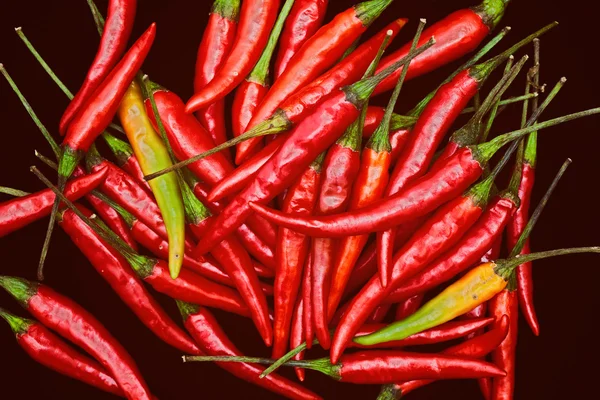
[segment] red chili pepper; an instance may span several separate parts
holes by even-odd
[[[290,61],[308,39],[309,40],[321,26],[325,16],[328,3],[328,0],[296,0],[287,19],[281,36],[278,53],[275,63],[275,79],[278,79],[286,69]]]
[[[276,253],[277,257],[277,268],[275,278],[274,341],[272,357],[277,359],[284,355],[287,349],[293,313],[301,283],[302,274],[308,253],[310,242],[310,238],[287,229],[280,228]],[[319,157],[289,189],[281,209],[288,213],[309,214],[313,212],[317,200],[320,177],[322,157]],[[303,324],[299,324],[295,329],[301,329]]]
[[[473,358],[480,358],[484,357],[495,349],[504,339],[507,335],[509,328],[510,318],[503,314],[494,329],[487,333],[446,349],[443,354],[462,356]],[[416,389],[434,382],[430,380],[413,380],[411,381],[384,386],[378,398],[380,400],[387,400],[398,399]]]
[[[35,321],[15,316],[0,308],[0,316],[6,320],[15,334],[18,344],[37,362],[61,374],[65,375],[112,394],[123,397],[123,392],[113,378],[95,361],[81,354],[39,323]]]
[[[196,341],[204,353],[213,356],[241,356],[240,352],[225,334],[214,317],[205,308],[180,302],[177,303],[184,320],[185,327]],[[218,363],[219,367],[244,380],[291,399],[320,399],[319,396],[299,385],[275,374],[271,374],[261,380],[259,376],[263,369],[255,365],[246,363]]]
[[[251,70],[258,60],[267,42],[269,34],[275,22],[280,3],[280,0],[251,0],[242,2],[238,28],[235,41],[232,45],[228,56],[222,61],[218,70],[211,81],[192,97],[186,105],[186,112],[191,112],[204,108],[225,96],[241,83]]]
[[[414,313],[420,306],[422,304],[424,295],[420,294],[412,297],[398,304],[396,309],[395,320],[401,320]]]
[[[358,117],[359,109],[369,96],[372,87],[391,71],[395,66],[377,76],[360,81],[333,94],[319,105],[313,114],[302,121],[281,147],[261,169],[252,183],[232,199],[229,204],[220,215],[215,218],[210,231],[203,239],[196,250],[198,254],[203,254],[213,246],[236,229],[252,212],[249,202],[266,203],[273,199],[278,193],[287,187],[306,169],[319,153],[325,150],[339,138],[350,124]],[[414,52],[412,56],[424,51],[428,46],[424,46]],[[401,61],[406,62],[409,58]]]
[[[365,322],[367,324],[375,324],[380,323],[384,320],[391,308],[391,304],[384,304],[377,306],[369,316]]]
[[[144,180],[144,174],[138,160],[133,151],[132,147],[126,142],[120,139],[119,139],[105,131],[102,133],[102,137],[105,141],[115,157],[118,166],[134,178],[138,184],[142,186],[149,194],[153,196],[152,190],[147,181]]]
[[[270,85],[269,71],[271,63],[271,58],[276,46],[285,21],[294,3],[294,0],[286,0],[279,14],[260,57],[256,64],[246,79],[237,87],[234,98],[232,108],[233,133],[235,137],[239,136],[244,133],[255,112],[269,91]],[[244,144],[238,145],[238,149]]]
[[[509,318],[508,333],[505,338],[492,353],[492,361],[501,368],[506,371],[506,376],[492,379],[492,394],[491,398],[495,400],[508,399],[512,399],[515,386],[515,360],[518,330],[518,299],[516,290],[508,288],[504,290],[489,301],[490,314],[498,318],[498,315],[507,315]],[[509,285],[514,285],[516,284],[513,280]]]
[[[308,345],[309,350],[313,342],[314,334],[314,322],[312,306],[312,252],[309,252],[304,267],[304,271],[302,279],[303,316],[303,322],[305,335],[305,339]]]
[[[291,325],[290,342],[290,347],[295,348],[301,345],[304,341],[305,336],[303,319],[304,313],[303,304],[303,300],[302,296],[299,296],[294,307]],[[302,383],[305,379],[305,370],[301,368],[295,368],[296,375]],[[302,360],[304,356],[304,352],[300,352],[293,357],[294,360]]]
[[[59,218],[59,223],[72,240],[88,259],[101,276],[106,280],[117,294],[148,328],[162,340],[183,352],[192,352],[199,353],[198,349],[191,340],[170,318],[155,299],[149,294],[138,277],[131,268],[125,259],[105,242],[88,226],[71,211],[67,210]],[[79,205],[78,209],[88,217],[92,215],[91,211]]]
[[[7,201],[0,204],[0,237],[4,236],[17,230],[22,228],[35,221],[49,215],[56,197],[50,189],[46,189],[29,195]],[[77,200],[97,187],[102,183],[107,174],[107,168],[98,168],[94,173],[77,178],[67,184],[65,194],[70,200]]]
[[[65,134],[69,125],[76,115],[93,95],[96,90],[107,77],[119,60],[125,49],[130,36],[135,17],[137,0],[111,0],[108,6],[107,17],[99,47],[94,60],[88,71],[84,81],[80,89],[67,108],[60,121],[59,128],[61,135]]]
[[[116,210],[114,210],[111,206],[92,194],[90,194],[85,197],[102,220],[114,232],[129,246],[136,251],[138,250],[137,244],[131,233],[129,228],[126,223]]]
[[[198,49],[196,61],[194,84],[194,91],[198,92],[208,84],[215,76],[229,54],[233,45],[237,29],[237,22],[239,15],[240,0],[214,0],[211,13]],[[225,121],[225,103],[222,99],[195,113],[196,117],[209,133],[216,145],[221,144],[227,140]],[[223,153],[231,162],[231,153],[227,151]]]
[[[248,130],[253,128],[271,116],[287,98],[318,77],[333,65],[353,43],[368,27],[389,5],[392,0],[370,0],[359,4],[339,14],[329,23],[325,25],[306,41],[287,66],[286,70],[275,82],[257,109],[248,125]],[[255,138],[239,143],[236,158],[236,163],[240,164],[249,156],[256,145],[261,142],[261,138]]]
[[[62,144],[63,152],[60,158],[59,167],[59,188],[71,174],[83,155],[89,148],[94,141],[109,125],[116,113],[122,98],[146,57],[153,43],[156,32],[156,25],[153,23],[136,42],[83,106],[70,122]]]
[[[106,329],[101,323],[79,305],[42,284],[34,283],[18,278],[2,276],[0,280],[0,285],[37,319],[46,326],[55,331],[87,352],[103,365],[112,375],[127,397],[133,399],[149,399],[153,398],[133,360],[127,352]]]

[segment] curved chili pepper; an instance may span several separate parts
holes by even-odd
[[[276,46],[285,21],[294,3],[294,0],[286,0],[279,14],[270,34],[266,45],[258,61],[246,79],[237,87],[232,106],[232,111],[233,133],[236,137],[244,133],[255,112],[269,91],[270,84],[269,71],[272,56]]]
[[[144,98],[139,82],[133,81],[126,92],[119,107],[118,115],[142,170],[145,175],[152,173],[172,165],[168,151],[159,134],[155,131],[149,118],[145,111]],[[169,266],[172,276],[176,278],[182,266],[183,256],[185,249],[185,220],[183,200],[176,173],[169,173],[149,182],[167,231],[170,253],[168,258]]]
[[[373,87],[397,65],[378,75],[358,82],[333,94],[319,105],[317,109],[298,126],[281,147],[261,169],[252,183],[232,199],[228,206],[215,219],[210,232],[205,236],[196,250],[198,254],[203,254],[238,227],[253,212],[248,202],[256,202],[265,203],[273,199],[280,191],[289,186],[310,164],[318,154],[326,149],[338,139],[349,125],[358,117],[360,107],[368,98]],[[414,52],[410,57],[424,51],[428,46],[424,46]],[[400,62],[407,62],[408,57]]]
[[[152,195],[152,190],[148,182],[144,180],[144,174],[140,165],[139,161],[138,161],[130,144],[116,137],[105,131],[102,133],[102,137],[115,157],[118,166],[134,178],[138,184],[142,186]]]
[[[267,42],[269,34],[275,22],[280,2],[279,0],[251,0],[242,3],[236,37],[228,56],[222,61],[218,70],[210,82],[209,82],[187,102],[185,111],[190,112],[204,108],[218,100],[223,98],[242,82],[259,59],[262,50]]]
[[[241,356],[240,352],[229,339],[223,331],[214,317],[209,311],[202,307],[184,303],[178,301],[177,303],[183,318],[185,327],[206,354],[217,356]],[[263,369],[255,365],[246,363],[218,363],[219,367],[244,380],[291,399],[320,399],[320,397],[303,387],[280,376],[271,374],[263,379],[258,378]]]
[[[239,15],[240,0],[215,0],[197,52],[194,81],[194,91],[198,92],[212,80],[230,52],[234,42],[237,29],[237,23]],[[209,133],[216,145],[221,144],[227,140],[227,136],[225,124],[225,104],[223,100],[219,100],[207,107],[195,113],[196,117]],[[224,152],[225,156],[231,161],[231,153]]]
[[[274,334],[272,358],[279,358],[285,354],[290,336],[290,327],[301,283],[302,274],[309,248],[310,238],[287,229],[280,227],[276,252],[277,258],[277,268],[275,278]],[[288,213],[308,214],[313,212],[316,204],[320,179],[321,165],[323,157],[321,155],[289,189],[281,209]],[[298,323],[296,330],[302,329],[303,325]],[[298,333],[295,342],[301,337]]]
[[[149,294],[138,277],[124,258],[108,245],[88,226],[71,211],[67,210],[59,217],[59,224],[88,259],[101,276],[106,280],[117,294],[148,328],[163,341],[182,351],[199,353],[198,349],[191,340],[170,318],[155,299]],[[78,209],[88,217],[92,215],[91,211],[79,205]]]
[[[491,399],[512,399],[515,386],[515,360],[518,330],[518,299],[516,290],[504,289],[490,300],[490,313],[496,317],[501,314],[508,315],[510,319],[507,336],[492,353],[492,361],[507,373],[505,377],[492,380],[492,384]]]
[[[308,39],[309,40],[321,26],[325,16],[328,3],[328,0],[296,0],[287,19],[282,32],[278,52],[275,63],[275,79],[279,78],[285,70],[293,57]]]
[[[424,295],[416,295],[398,304],[396,309],[395,320],[401,320],[412,314],[419,308],[422,303]]]
[[[128,246],[137,251],[138,249],[137,243],[133,237],[129,228],[123,218],[111,206],[92,194],[87,194],[86,199],[96,212],[112,231],[116,233]]]
[[[444,354],[462,356],[474,358],[480,358],[484,357],[495,349],[504,339],[508,335],[510,320],[508,316],[503,315],[497,323],[496,327],[486,334],[476,337],[447,349],[443,351]],[[415,380],[384,386],[377,400],[387,400],[398,399],[416,389],[434,382],[430,380]]]
[[[314,322],[312,304],[312,252],[309,252],[305,262],[302,280],[303,316],[303,322],[306,341],[310,350],[314,336]]]
[[[295,348],[301,345],[304,341],[305,336],[303,318],[304,314],[303,303],[303,299],[300,295],[297,299],[293,312],[291,325],[290,340],[290,348]],[[296,375],[302,383],[305,379],[305,370],[301,368],[295,368]],[[294,360],[302,360],[304,356],[304,352],[300,352],[293,357]]]
[[[338,215],[306,218],[298,217],[288,217],[254,202],[250,204],[251,209],[277,224],[311,236],[328,237],[335,237],[360,234],[387,229],[401,223],[429,212],[457,195],[477,179],[483,171],[482,166],[486,164],[490,157],[504,145],[532,132],[575,119],[600,113],[600,107],[568,115],[550,120],[499,136],[486,143],[461,149],[438,168],[430,172],[394,196],[377,202],[357,211]]]
[[[332,21],[321,28],[309,39],[302,46],[288,65],[285,71],[276,81],[256,110],[247,128],[251,129],[271,116],[287,98],[295,93],[300,88],[318,77],[336,62],[358,37],[364,33],[368,27],[389,5],[393,0],[370,0],[359,4],[337,15]],[[249,156],[256,145],[261,142],[260,138],[253,138],[239,144],[235,162],[239,164]]]
[[[0,237],[1,237],[20,229],[27,225],[44,217],[49,215],[56,197],[52,190],[47,189],[38,192],[4,202],[0,204]],[[98,168],[94,173],[76,178],[67,184],[65,194],[70,200],[76,200],[82,197],[100,185],[106,177],[107,173],[107,168]]]
[[[37,319],[46,326],[55,331],[84,350],[102,364],[111,374],[121,389],[128,398],[143,399],[149,400],[153,398],[132,358],[103,325],[79,305],[42,284],[29,282],[21,278],[2,276],[0,280],[0,285]]]
[[[34,321],[13,315],[0,308],[0,317],[6,320],[16,336],[17,342],[26,353],[39,363],[61,374],[65,375],[112,394],[123,397],[123,392],[113,378],[95,361],[81,354],[59,338],[41,324]]]
[[[107,18],[99,47],[94,60],[88,71],[84,81],[76,96],[72,100],[61,118],[59,126],[59,130],[62,135],[66,133],[69,125],[76,115],[94,94],[96,90],[109,75],[125,50],[133,26],[136,10],[136,0],[111,0],[108,5]]]

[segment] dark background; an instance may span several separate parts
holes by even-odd
[[[517,399],[581,398],[595,392],[597,375],[596,359],[600,356],[595,332],[598,301],[598,258],[590,254],[536,263],[536,301],[541,322],[541,337],[535,338],[521,319],[517,358]],[[120,301],[61,230],[57,228],[47,262],[47,284],[75,300],[98,318],[131,353],[155,394],[163,400],[183,397],[268,399],[277,397],[232,377],[212,364],[183,365],[180,354],[155,338]],[[30,1],[4,3],[0,15],[0,58],[44,122],[54,134],[67,100],[32,57],[12,29],[20,25],[46,60],[71,90],[76,92],[95,53],[98,37],[85,1]],[[532,245],[535,250],[599,244],[598,224],[600,217],[596,196],[598,132],[598,116],[545,131],[540,138],[538,176],[534,198],[536,204],[566,156],[574,161],[549,204],[533,236]],[[597,15],[590,9],[592,2],[550,2],[542,0],[514,0],[500,26],[512,26],[512,33],[497,47],[501,49],[556,19],[562,24],[542,38],[542,81],[552,85],[563,75],[570,80],[546,113],[546,118],[598,106],[599,83],[595,59],[597,32]],[[151,77],[186,99],[192,94],[192,80],[196,49],[208,16],[211,1],[140,0],[133,39],[153,21],[158,23],[157,40],[143,68]],[[32,361],[16,344],[7,326],[0,324],[0,398],[73,398],[106,399],[110,396],[48,370]],[[0,80],[0,118],[3,134],[0,149],[0,184],[29,191],[40,190],[41,184],[28,171],[29,166],[37,162],[33,149],[51,156],[49,148],[4,80]],[[0,253],[3,257],[0,273],[34,279],[47,221],[41,221],[0,240]],[[453,11],[476,4],[477,0],[396,1],[367,34],[372,34],[397,17],[409,17],[411,22],[391,46],[393,50],[411,38],[419,17],[426,17],[431,24]],[[268,355],[251,324],[243,319],[217,312],[217,317],[234,342],[248,355]],[[326,398],[375,398],[379,387],[337,384],[315,373],[309,373],[306,384]],[[410,395],[415,399],[477,399],[481,397],[475,381],[454,381],[434,384]],[[453,70],[456,64],[405,84],[397,112],[405,111]],[[494,131],[498,133],[517,127],[520,107],[514,107],[503,114]],[[0,305],[24,316],[28,315],[3,291],[0,295]],[[330,1],[328,19],[355,1]],[[176,321],[180,320],[174,303],[157,294]],[[511,90],[512,95],[519,95],[525,86],[523,73]],[[99,1],[99,7],[104,12],[108,1]],[[385,97],[374,101],[385,105]]]

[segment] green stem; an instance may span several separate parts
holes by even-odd
[[[501,100],[498,104],[499,106],[503,106],[521,102],[535,98],[539,96],[537,93],[531,93],[527,95],[525,95],[517,96]],[[466,114],[475,112],[475,108],[473,107],[467,107],[460,113],[462,114]]]
[[[101,135],[107,144],[113,154],[117,160],[119,166],[124,165],[134,154],[133,149],[130,144],[125,141],[120,139],[109,133],[105,131]]]
[[[22,278],[16,277],[4,276],[0,276],[0,287],[4,288],[7,292],[17,300],[23,307],[27,309],[29,300],[37,293],[39,285],[38,283],[28,281]]]
[[[87,2],[91,12],[99,35],[102,36],[104,28],[105,22],[104,18],[99,10],[93,0],[87,0]]]
[[[369,26],[374,20],[378,18],[385,9],[391,4],[393,0],[369,0],[356,5],[355,8],[356,17],[360,19],[365,26]]]
[[[501,104],[501,100],[502,94],[497,99],[491,110],[486,124],[480,137],[479,143],[486,142],[497,115],[498,115],[498,110]],[[509,75],[513,65],[514,61],[514,56],[511,55],[508,59],[504,71],[503,76]]]
[[[259,377],[261,379],[265,377],[276,370],[280,367],[293,359],[297,355],[307,349],[307,344],[304,342],[293,349],[277,360],[260,374]],[[319,343],[318,339],[314,338],[312,344],[317,346]]]
[[[396,387],[396,385],[392,384],[385,384],[387,385],[382,385],[380,392],[376,400],[395,400],[401,398],[401,390]]]
[[[247,79],[248,81],[257,83],[262,86],[267,86],[269,83],[269,69],[271,62],[272,56],[278,41],[285,22],[290,12],[295,0],[286,0],[278,16],[274,26],[271,32],[266,45],[258,61],[249,75]]]
[[[58,165],[53,161],[49,158],[40,153],[36,150],[34,150],[34,152],[35,156],[39,159],[45,164],[56,171],[58,169]]]
[[[1,186],[0,187],[0,193],[6,194],[9,195],[16,197],[21,197],[29,195],[31,193],[12,188]]]
[[[533,168],[535,168],[537,160],[537,132],[532,132],[527,139],[524,152],[524,162],[528,164]],[[534,39],[534,68],[535,72],[533,76],[533,84],[536,94],[540,89],[540,39]],[[538,99],[536,98],[532,100],[532,108],[534,111],[538,109]]]
[[[571,163],[572,159],[567,159],[563,164],[561,168],[553,180],[550,186],[536,208],[534,212],[530,217],[528,222],[511,252],[509,258],[512,258],[520,254],[525,244],[537,222],[547,203],[557,186],[560,180]]]
[[[237,21],[239,16],[240,0],[215,0],[212,9],[212,13],[216,13],[221,16],[232,21]]]
[[[116,211],[129,227],[131,228],[138,219],[130,213],[117,203],[104,194],[100,192],[93,190],[92,195],[107,204]]]
[[[510,0],[484,0],[482,3],[472,8],[472,10],[480,16],[485,24],[492,30],[497,26],[503,16],[507,6]]]
[[[29,329],[35,322],[35,321],[19,317],[15,315],[10,313],[6,310],[0,307],[0,315],[9,325],[12,331],[17,335],[21,335],[26,333]]]
[[[336,63],[337,64],[338,64],[350,55],[358,46],[361,40],[362,36],[362,35],[358,37],[343,54],[340,58]]]
[[[184,321],[191,315],[195,314],[199,311],[200,307],[197,305],[179,300],[176,300],[176,303],[182,317]]]

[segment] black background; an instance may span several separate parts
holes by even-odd
[[[582,255],[536,263],[536,301],[541,322],[541,337],[535,338],[521,319],[518,352],[516,399],[583,398],[594,392],[598,372],[596,360],[600,355],[595,334],[599,272],[597,256]],[[47,262],[47,284],[75,300],[98,318],[131,353],[155,394],[161,399],[194,398],[230,398],[267,399],[275,396],[230,376],[213,365],[183,365],[180,354],[155,338],[120,301],[61,230],[57,229]],[[85,0],[5,2],[0,13],[0,58],[44,122],[54,134],[67,100],[32,57],[13,31],[19,25],[70,90],[76,91],[95,53],[98,37]],[[537,250],[573,246],[600,244],[598,230],[597,181],[598,116],[545,131],[540,138],[538,176],[534,198],[536,204],[566,156],[574,161],[548,206],[533,236],[532,247]],[[599,88],[596,62],[597,21],[591,2],[550,2],[542,0],[514,0],[500,26],[512,26],[512,32],[497,48],[502,49],[551,21],[558,20],[561,25],[542,39],[542,81],[552,85],[563,75],[569,78],[566,86],[547,112],[547,118],[600,105],[597,94]],[[158,23],[157,40],[143,68],[151,77],[186,99],[192,94],[192,81],[196,50],[209,13],[211,1],[140,0],[133,36],[138,37],[152,20]],[[72,398],[107,399],[111,397],[48,370],[32,361],[17,347],[7,325],[0,327],[0,398]],[[0,150],[0,184],[29,191],[39,190],[42,186],[27,169],[36,162],[34,148],[50,156],[50,150],[5,81],[0,79],[0,116],[2,135]],[[0,240],[1,273],[33,279],[47,222],[41,221]],[[433,23],[454,10],[474,5],[476,0],[396,1],[369,30],[369,36],[397,17],[407,17],[412,20],[392,45],[393,49],[410,39],[420,16]],[[247,354],[268,355],[251,324],[239,318],[216,312],[217,317],[234,342]],[[309,373],[306,384],[326,398],[375,398],[379,387],[338,384],[314,373]],[[479,399],[480,395],[475,381],[454,381],[432,385],[410,395],[413,399]],[[454,65],[405,84],[397,112],[405,111],[453,70]],[[498,133],[517,127],[519,119],[519,107],[514,107],[502,115],[494,130]],[[3,291],[0,295],[0,305],[23,315],[27,314]],[[329,2],[328,19],[355,2],[337,0]],[[172,301],[157,295],[176,321],[180,320]],[[520,94],[524,86],[523,73],[511,90],[512,95]],[[99,1],[98,5],[104,12],[108,1]],[[385,105],[385,97],[375,101]]]

